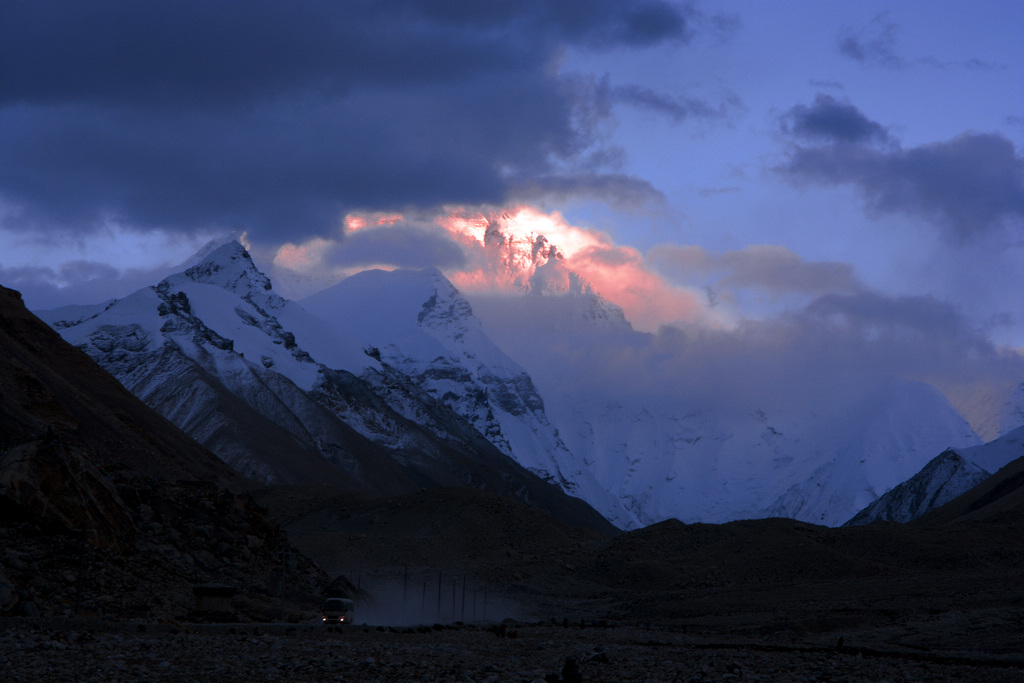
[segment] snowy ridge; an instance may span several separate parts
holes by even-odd
[[[582,497],[617,525],[630,523],[618,502],[593,480],[589,472],[579,464],[547,417],[544,403],[527,373],[487,338],[469,303],[438,270],[430,269],[422,271],[367,271],[350,277],[337,285],[302,301],[302,307],[341,327],[358,329],[384,364],[394,368],[465,419],[502,452],[571,495]]]
[[[182,273],[170,276],[164,281],[170,286],[176,286],[186,279],[198,283],[211,285],[240,297],[254,306],[269,312],[276,311],[284,306],[285,300],[274,292],[269,278],[259,271],[242,245],[235,241],[230,241],[211,250],[205,249],[195,258],[190,260],[191,265]]]
[[[585,405],[556,402],[550,411],[570,449],[592,468],[599,483],[618,494],[641,525],[676,517],[685,522],[720,522],[779,515],[825,525],[840,525],[877,496],[915,473],[929,456],[950,442],[973,443],[969,427],[946,405],[946,423],[921,436],[910,429],[891,431],[890,420],[903,420],[904,398],[930,394],[929,388],[913,385],[891,387],[891,392],[861,406],[859,419],[849,421],[849,416],[772,414],[759,410],[740,415],[712,414],[697,408],[676,412],[667,407],[624,400]],[[936,395],[934,409],[944,408]]]
[[[866,524],[876,520],[908,522],[940,506],[971,489],[1008,464],[1024,456],[1024,427],[1019,427],[986,444],[963,448],[948,449],[931,461],[915,475],[883,495],[852,518],[846,525]]]
[[[346,334],[346,321],[330,324],[277,295],[241,245],[231,242],[214,246],[185,269],[104,308],[74,311],[78,318],[59,329],[64,338],[83,349],[121,381],[123,385],[245,475],[262,482],[334,484],[340,488],[389,495],[434,486],[467,486],[487,488],[544,508],[570,523],[606,530],[609,524],[584,503],[570,498],[513,462],[450,408],[380,358],[380,352]],[[437,288],[455,308],[426,309],[423,321],[446,326],[445,316],[461,316],[452,288],[445,292],[439,279]],[[474,337],[471,321],[451,333],[460,339]],[[484,349],[489,361],[501,364],[497,349]],[[50,318],[66,318],[67,311],[53,312]]]
[[[1024,424],[983,445],[956,449],[956,452],[966,460],[975,464],[989,472],[994,473],[1014,460],[1020,457],[1024,457]]]
[[[968,491],[989,477],[990,473],[967,461],[954,450],[949,450],[942,453],[927,464],[922,470],[869,505],[847,522],[844,526],[858,526],[881,520],[897,522],[908,522],[950,501]]]

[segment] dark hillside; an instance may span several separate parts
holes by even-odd
[[[18,292],[0,286],[0,396],[0,448],[5,450],[26,442],[47,437],[73,443],[99,465],[117,464],[159,479],[195,479],[236,486],[241,486],[240,478],[210,453],[139,401],[84,353],[66,343],[57,333],[26,309]]]
[[[278,617],[282,552],[287,552],[285,594],[291,604],[311,604],[325,578],[313,564],[289,548],[285,535],[249,497],[230,492],[226,487],[241,488],[246,484],[214,456],[131,395],[83,353],[67,344],[53,331],[24,308],[19,293],[0,287],[0,526],[0,615],[44,616],[76,613],[117,617],[140,613],[163,617],[184,616],[193,608],[192,586],[210,582],[229,584],[238,591],[235,601],[239,618]]]

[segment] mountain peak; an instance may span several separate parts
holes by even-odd
[[[198,283],[214,285],[238,295],[254,304],[262,307],[275,309],[284,304],[284,300],[273,291],[270,279],[257,268],[247,250],[236,238],[212,240],[186,262],[186,268],[183,273],[173,277],[184,277]]]
[[[541,295],[585,294],[594,293],[591,285],[580,275],[567,265],[565,251],[547,236],[537,231],[527,222],[517,220],[515,216],[504,213],[488,221],[480,234],[474,235],[484,247],[496,276],[521,291]]]
[[[213,253],[225,247],[234,245],[233,248],[244,250],[239,238],[240,234],[234,231],[233,233],[216,237],[210,240],[205,244],[196,252],[183,262],[180,268],[186,270],[209,259]]]

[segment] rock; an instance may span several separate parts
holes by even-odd
[[[562,679],[564,683],[582,683],[582,676],[577,661],[571,657],[567,657],[562,670]]]
[[[9,584],[0,575],[0,612],[8,612],[12,611],[19,601],[19,593],[13,586]]]

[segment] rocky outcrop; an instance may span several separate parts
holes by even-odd
[[[127,540],[135,530],[133,522],[114,484],[76,448],[65,446],[52,437],[24,444],[0,455],[0,503],[9,519],[33,520],[38,525],[52,531],[88,530],[92,534],[91,543],[99,549],[119,553],[129,551]]]

